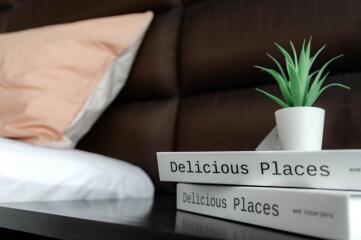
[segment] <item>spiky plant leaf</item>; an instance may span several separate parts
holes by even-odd
[[[320,90],[322,85],[329,73],[329,72],[325,74],[320,81],[313,81],[312,85],[311,86],[305,99],[304,106],[312,106],[315,101],[316,101],[319,96]]]
[[[305,89],[307,90],[305,91],[309,91],[309,87],[311,86],[309,86],[311,81],[316,74],[318,74],[319,70],[317,70],[308,75],[308,80],[307,78]],[[305,92],[306,96],[304,96],[304,103],[306,100],[307,94],[307,92],[306,93]]]
[[[301,106],[302,104],[302,93],[299,76],[296,69],[291,65],[288,63],[287,63],[289,70],[288,75],[289,73],[289,84],[291,96],[294,104],[294,106]]]
[[[283,97],[284,101],[271,94],[259,89],[257,91],[261,92],[283,107],[302,106],[312,106],[312,105],[324,91],[330,87],[340,87],[349,89],[347,86],[337,83],[330,84],[323,87],[323,85],[329,73],[324,74],[327,67],[335,60],[342,56],[342,55],[335,57],[328,61],[318,70],[311,72],[311,69],[316,59],[326,46],[324,45],[311,57],[311,37],[308,42],[304,40],[299,54],[299,56],[294,45],[291,41],[290,43],[292,54],[288,53],[283,47],[276,43],[275,44],[283,56],[285,61],[285,70],[281,65],[273,56],[267,54],[276,65],[279,71],[268,68],[257,66],[260,70],[264,71],[271,75],[276,81]]]
[[[339,55],[335,57],[326,62],[321,68],[315,78],[314,81],[318,82],[319,80],[320,79],[321,79],[323,73],[327,66],[335,60],[343,56],[344,55]]]
[[[283,79],[287,81],[287,78],[281,65],[273,56],[268,53],[266,55],[276,64],[281,74]]]
[[[309,61],[306,57],[306,53],[303,51],[302,51],[300,56],[298,73],[298,77],[300,84],[301,98],[303,99],[307,91],[307,87],[308,83],[307,84],[310,69],[309,66]]]
[[[290,43],[292,49],[294,60],[294,66],[297,71],[298,69],[297,54],[297,53],[295,49],[294,45],[291,40]]]
[[[329,84],[323,87],[317,91],[316,91],[311,95],[310,95],[305,104],[305,106],[312,106],[314,102],[318,99],[323,92],[330,87],[339,87],[344,88],[350,90],[351,88],[345,85],[337,83],[331,83],[333,84]],[[327,76],[323,77],[326,78],[326,77]],[[320,83],[319,85],[321,85]]]
[[[310,59],[311,50],[311,46],[312,36],[311,36],[308,42],[306,49],[306,58],[309,59]]]
[[[256,88],[256,90],[262,93],[278,104],[283,108],[285,108],[290,107],[287,104],[277,97],[265,91],[258,88]]]
[[[319,95],[321,95],[324,91],[330,87],[340,87],[345,89],[350,90],[351,88],[343,84],[337,83],[331,83],[333,84],[329,84],[322,88],[320,91]]]
[[[275,44],[277,47],[281,52],[285,58],[286,62],[288,62],[293,66],[295,66],[293,61],[291,57],[287,51],[278,44],[276,42]]]
[[[325,49],[326,45],[327,44],[324,45],[318,50],[314,56],[310,58],[310,60],[311,64],[310,64],[312,68],[312,66],[313,64],[320,53]]]
[[[282,94],[282,95],[286,102],[288,104],[292,103],[291,96],[288,90],[287,84],[287,80],[286,80],[277,72],[275,70],[262,67],[258,66],[254,66],[257,68],[261,69],[261,70],[266,72],[272,76],[277,82]]]

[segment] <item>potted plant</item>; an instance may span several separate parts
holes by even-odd
[[[292,54],[289,53],[277,43],[275,44],[285,59],[285,70],[281,65],[273,56],[267,54],[270,59],[276,64],[278,71],[273,69],[257,66],[255,67],[271,75],[277,83],[281,93],[282,99],[260,89],[256,88],[256,90],[262,93],[281,106],[283,108],[275,112],[277,130],[282,150],[322,150],[322,145],[325,110],[317,107],[313,107],[313,105],[323,92],[330,87],[339,87],[351,89],[343,84],[335,83],[324,85],[329,72],[325,72],[330,63],[342,56],[342,55],[337,56],[328,61],[319,69],[310,71],[316,59],[325,47],[325,45],[321,48],[311,57],[311,37],[308,42],[304,40],[298,57],[295,47],[291,41],[290,43]]]

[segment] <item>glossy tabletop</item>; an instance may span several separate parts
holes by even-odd
[[[0,228],[9,229],[51,238],[64,239],[160,239],[229,239],[254,240],[258,239],[267,240],[306,240],[311,238],[268,229],[209,217],[176,210],[175,197],[167,196],[161,196],[154,199],[99,200],[87,201],[30,202],[26,203],[0,203]]]

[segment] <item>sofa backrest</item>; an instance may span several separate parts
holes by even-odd
[[[140,166],[151,176],[157,187],[158,192],[169,193],[173,191],[173,184],[159,183],[155,152],[161,151],[252,150],[275,125],[274,112],[278,107],[253,89],[257,87],[279,93],[271,78],[255,69],[253,65],[274,66],[266,56],[265,51],[279,58],[274,42],[287,46],[290,39],[299,47],[303,39],[312,36],[315,50],[327,42],[326,51],[320,57],[320,62],[342,53],[345,57],[332,65],[330,82],[335,81],[349,85],[353,90],[331,89],[321,97],[317,105],[327,109],[324,142],[324,148],[361,148],[361,14],[361,2],[357,0],[316,0],[308,1],[286,0],[221,0],[105,0],[101,1],[93,0],[16,0],[12,10],[4,10],[0,15],[2,31],[11,31],[51,24],[126,13],[153,10],[156,14],[139,52],[125,88],[89,133],[79,144],[79,148],[125,160]]]

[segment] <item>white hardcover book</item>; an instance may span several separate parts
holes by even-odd
[[[201,215],[195,213],[191,213],[183,211],[176,211],[176,216],[175,231],[179,233],[198,236],[210,239],[235,240],[310,240],[310,238],[302,235],[297,235],[282,231],[273,230],[262,228],[257,228],[248,224],[240,224],[237,222],[229,221],[222,219]]]
[[[311,188],[337,189],[350,190],[361,190],[361,150],[326,150],[322,151],[310,151],[306,152],[296,151],[271,151],[217,152],[157,152],[158,166],[161,181],[220,184],[235,185],[262,186],[292,187]]]
[[[357,240],[361,239],[361,229],[360,225],[361,213],[361,192],[342,191],[307,189],[264,188],[227,186],[214,186],[187,184],[177,184],[177,209],[235,221],[247,223],[280,230],[322,238],[332,239],[353,240]]]

